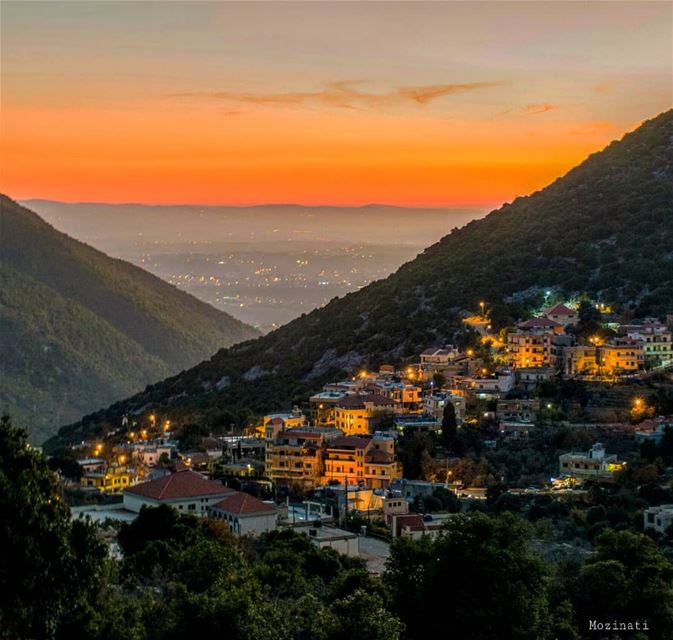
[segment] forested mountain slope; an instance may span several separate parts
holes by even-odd
[[[192,366],[219,349],[259,335],[255,330],[125,261],[114,259],[54,229],[35,214],[5,196],[0,196],[0,401],[1,408],[16,415],[18,421],[28,427],[35,441],[47,433],[46,428],[77,419],[87,412],[142,389],[149,383]]]
[[[518,316],[526,305],[541,304],[544,290],[552,288],[557,295],[583,293],[640,315],[660,315],[673,310],[673,112],[668,110],[584,162],[539,192],[523,197],[451,233],[388,278],[320,308],[255,341],[219,351],[210,360],[61,430],[64,440],[78,438],[108,424],[118,425],[122,414],[158,408],[177,419],[197,421],[211,427],[245,422],[249,413],[289,407],[332,376],[351,371],[358,365],[372,365],[417,353],[419,349],[452,340],[466,309],[476,310],[479,300],[487,300],[495,323],[500,325]]]

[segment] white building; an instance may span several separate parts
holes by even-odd
[[[279,517],[279,511],[275,505],[261,501],[247,493],[237,492],[226,497],[209,508],[209,515],[214,518],[223,520],[228,523],[231,531],[237,535],[259,535],[276,529]]]
[[[306,530],[311,541],[317,548],[331,548],[342,554],[354,557],[359,557],[359,539],[358,535],[346,530],[322,525],[319,527],[313,527]]]
[[[208,515],[208,509],[225,498],[236,493],[233,489],[225,486],[219,481],[208,480],[200,474],[188,469],[184,469],[157,479],[139,484],[125,490],[123,494],[123,504],[125,509],[138,513],[143,506],[156,506],[164,504],[171,506],[179,511],[203,517]]]
[[[648,508],[644,512],[644,529],[651,529],[663,534],[673,525],[673,504],[667,504]]]

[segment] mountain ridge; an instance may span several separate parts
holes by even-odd
[[[35,433],[54,423],[50,413],[72,419],[95,407],[143,388],[148,383],[191,366],[217,349],[259,335],[254,329],[129,263],[109,256],[56,230],[37,215],[0,194],[0,229],[2,233],[0,311],[3,329],[1,339],[3,389],[0,399],[5,408],[16,413],[32,426],[31,432]],[[62,326],[52,321],[51,315],[61,318]],[[37,298],[40,304],[31,304],[31,297]]]
[[[400,360],[427,346],[452,341],[461,327],[461,314],[487,299],[494,325],[503,326],[542,301],[542,290],[552,287],[559,295],[580,292],[611,303],[631,313],[660,315],[673,308],[673,110],[652,119],[586,160],[548,186],[528,196],[521,197],[447,235],[386,278],[301,317],[262,338],[221,351],[199,365],[61,430],[64,441],[119,423],[121,415],[157,409],[180,420],[201,422],[214,429],[233,422],[244,425],[252,415],[298,402],[330,377],[350,373],[357,365],[374,366],[388,359]],[[639,240],[647,233],[647,247]]]

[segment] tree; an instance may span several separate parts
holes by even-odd
[[[69,621],[81,618],[90,610],[102,584],[106,566],[106,548],[91,525],[79,520],[71,522],[69,508],[60,500],[60,487],[55,473],[50,470],[44,457],[28,445],[25,431],[12,427],[10,417],[4,416],[0,421],[0,511],[2,518],[0,529],[0,589],[3,594],[0,604],[0,638],[35,638],[41,640],[56,638]]]
[[[441,427],[442,437],[442,442],[447,449],[455,449],[457,442],[457,422],[455,408],[452,402],[446,401],[443,412]]]
[[[608,529],[599,534],[595,540],[596,552],[586,562],[580,572],[575,591],[575,607],[580,625],[587,619],[607,619],[617,617],[623,619],[648,619],[650,630],[647,636],[654,640],[668,640],[673,626],[673,567],[653,541],[641,534],[636,534],[626,531],[614,531]]]
[[[530,529],[524,521],[510,514],[494,517],[481,513],[472,512],[452,517],[435,541],[426,536],[419,540],[395,539],[383,578],[391,593],[393,610],[406,626],[408,637],[449,637],[488,640],[495,638],[527,639],[544,636],[549,625],[546,589],[546,569],[544,563],[529,550]]]

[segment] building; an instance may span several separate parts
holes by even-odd
[[[420,354],[420,363],[423,368],[431,368],[430,365],[446,365],[454,360],[458,357],[459,353],[458,349],[454,345],[449,345],[444,348],[431,348],[427,349]]]
[[[327,548],[331,548],[339,553],[353,557],[359,557],[359,538],[357,534],[343,529],[322,525],[322,526],[305,529],[301,531],[307,534],[312,544],[320,549]]]
[[[501,394],[505,394],[514,388],[515,384],[515,372],[508,370],[500,370],[492,374],[484,373],[480,375],[470,376],[466,376],[458,380],[458,387],[480,398],[491,397],[496,398]]]
[[[318,483],[323,471],[323,458],[324,434],[316,430],[304,429],[292,429],[285,431],[280,431],[267,441],[265,456],[265,474],[273,483],[289,486],[296,484],[306,489],[314,488]]]
[[[125,466],[112,465],[104,471],[88,471],[83,473],[80,479],[80,486],[85,489],[96,490],[102,494],[110,494],[115,495],[120,494],[137,481],[136,472]]]
[[[620,333],[633,340],[640,342],[643,348],[644,364],[645,368],[650,369],[661,367],[668,367],[673,365],[673,352],[672,333],[666,326],[655,319],[649,319],[640,324],[632,325],[627,325],[620,327]]]
[[[83,473],[87,473],[104,472],[107,467],[107,463],[105,459],[101,458],[86,458],[77,460],[78,463],[82,469]]]
[[[515,421],[527,423],[531,423],[536,420],[540,411],[540,399],[501,399],[497,401],[496,410],[496,418],[500,421]]]
[[[387,525],[392,524],[392,517],[395,515],[404,515],[409,513],[409,503],[403,496],[389,496],[384,498],[383,503],[383,513],[384,519]]]
[[[458,395],[458,393],[452,393],[436,392],[428,395],[423,398],[423,405],[424,413],[432,416],[437,420],[441,421],[443,417],[445,407],[447,403],[453,404],[457,421],[460,425],[465,419],[466,401],[464,395]]]
[[[373,394],[382,396],[392,401],[396,412],[414,412],[419,410],[421,399],[422,389],[406,380],[397,382],[390,380],[376,380],[366,385],[366,389]]]
[[[550,366],[545,367],[529,367],[521,368],[516,371],[516,375],[519,385],[528,391],[534,390],[541,384],[553,380],[557,373],[555,368]]]
[[[435,522],[431,519],[426,520],[424,516],[420,514],[402,514],[400,515],[394,514],[391,519],[391,534],[393,538],[404,537],[415,539],[419,539],[425,536],[435,537],[439,534],[443,526],[443,522]]]
[[[559,303],[549,308],[544,310],[542,314],[544,317],[557,323],[564,327],[571,325],[576,325],[579,321],[579,315],[577,311],[568,307],[561,303]]]
[[[626,338],[622,338],[598,347],[598,370],[600,376],[625,376],[639,374],[644,368],[644,356],[643,343],[639,341]]]
[[[635,439],[636,443],[641,444],[648,441],[659,444],[664,436],[665,432],[670,429],[673,434],[673,416],[665,417],[661,416],[657,418],[645,420],[637,425],[635,432]]]
[[[124,490],[123,495],[124,509],[138,513],[143,506],[156,506],[165,504],[171,506],[179,511],[202,517],[207,516],[209,507],[235,493],[233,489],[225,486],[219,481],[207,480],[200,474],[189,469],[185,469],[157,479],[139,484]]]
[[[280,512],[275,505],[261,501],[247,493],[235,492],[210,506],[208,513],[213,518],[225,521],[233,534],[237,535],[257,535],[275,530],[277,526]]]
[[[594,345],[578,345],[565,347],[562,352],[562,370],[565,375],[571,377],[592,377],[598,374],[598,348]]]
[[[347,394],[343,391],[324,391],[315,394],[309,398],[309,405],[315,425],[333,425],[336,421],[335,409],[338,402],[342,400]]]
[[[372,441],[372,446],[365,455],[365,485],[373,489],[385,489],[390,487],[391,483],[403,477],[402,466],[401,462],[397,461],[395,450],[395,442],[392,438],[379,435],[375,435]]]
[[[646,530],[650,529],[662,534],[666,533],[669,528],[673,525],[673,504],[665,504],[659,506],[651,507],[645,510],[643,515],[644,523],[644,529]]]
[[[565,475],[580,479],[594,479],[608,481],[614,480],[614,474],[625,469],[626,463],[618,460],[617,455],[606,455],[605,449],[602,443],[595,443],[588,452],[573,452],[562,454],[559,458],[559,470],[561,475]]]
[[[371,489],[387,488],[395,481],[402,478],[402,465],[396,459],[394,438],[382,435],[377,435],[373,437],[362,437],[346,436],[335,439],[326,444],[324,466],[325,471],[323,481],[327,483],[338,483],[342,485],[357,484]]]
[[[386,413],[393,414],[395,403],[385,396],[378,394],[363,395],[358,393],[345,396],[335,404],[335,426],[348,436],[367,434],[372,432],[377,418]]]
[[[272,425],[279,430],[282,430],[302,427],[307,425],[307,419],[299,408],[295,406],[291,412],[275,413],[264,416],[262,433],[265,433],[267,428]]]
[[[554,343],[554,336],[558,333],[555,329],[562,326],[554,322],[534,318],[518,325],[518,331],[510,331],[507,335],[507,361],[510,367],[517,369],[529,367],[546,367],[554,364],[555,357],[551,350]]]
[[[345,436],[331,441],[326,448],[324,464],[324,478],[326,482],[332,482],[345,485],[365,482],[365,456],[373,446],[373,438]]]

